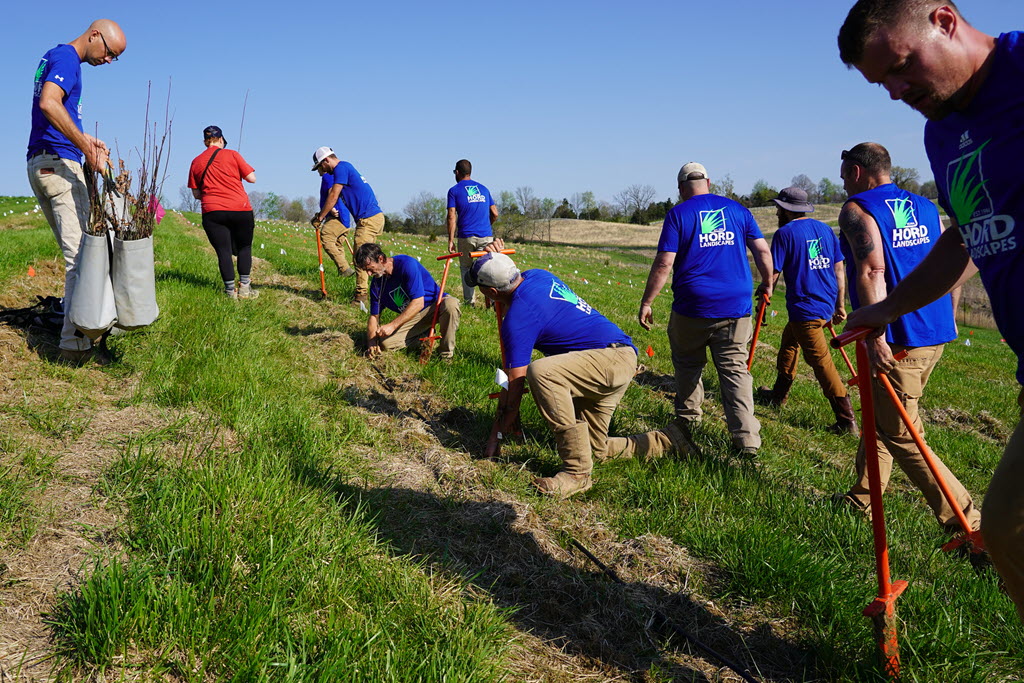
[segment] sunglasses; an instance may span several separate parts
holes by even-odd
[[[851,152],[848,150],[843,150],[841,153],[841,160],[850,162],[863,167],[866,167],[866,163],[856,154]]]
[[[113,52],[109,47],[102,33],[99,34],[106,50],[106,54],[110,59],[112,63],[118,61],[118,55]]]

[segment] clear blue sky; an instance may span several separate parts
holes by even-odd
[[[153,81],[153,115],[161,122],[168,79],[172,79],[173,140],[164,194],[175,205],[191,159],[203,150],[200,131],[209,123],[222,126],[231,148],[237,147],[243,100],[250,90],[240,151],[257,170],[258,184],[246,188],[298,197],[314,194],[319,185],[309,160],[316,146],[329,145],[358,168],[374,188],[385,212],[398,212],[423,189],[442,197],[453,181],[452,164],[463,156],[474,162],[474,177],[496,192],[525,184],[556,200],[588,189],[604,200],[630,184],[653,184],[660,200],[675,196],[675,175],[682,162],[700,160],[714,178],[729,173],[742,194],[760,177],[781,188],[799,173],[838,180],[839,150],[870,139],[888,146],[896,164],[920,169],[923,180],[930,177],[922,143],[923,118],[840,64],[834,36],[853,0],[754,2],[746,0],[694,3],[673,1],[411,2],[224,3],[187,1],[149,4],[14,3],[6,9],[5,53],[10,61],[0,74],[6,105],[0,112],[0,194],[30,195],[24,164],[33,73],[44,51],[78,36],[94,18],[109,17],[122,24],[130,45],[119,63],[100,67],[83,66],[85,128],[125,152],[141,142],[147,81]],[[977,28],[995,34],[1024,27],[1020,3],[1006,0],[962,0],[961,9]]]

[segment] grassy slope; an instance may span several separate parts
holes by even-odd
[[[101,668],[120,656],[150,672],[169,671],[188,678],[282,674],[358,679],[486,679],[502,668],[502,648],[491,644],[507,626],[488,604],[459,597],[459,581],[425,578],[416,563],[375,543],[371,510],[351,502],[351,476],[366,476],[358,454],[391,443],[346,406],[359,398],[338,390],[314,366],[305,337],[319,314],[310,300],[316,287],[309,234],[292,228],[260,227],[255,252],[271,263],[257,272],[303,277],[298,293],[290,280],[264,289],[265,297],[239,308],[217,296],[212,256],[202,251],[202,234],[166,225],[158,237],[158,283],[162,317],[151,334],[129,336],[114,343],[120,361],[103,372],[139,383],[130,401],[195,411],[204,416],[130,440],[100,489],[127,510],[126,562],[106,562],[60,604],[56,630],[68,661]],[[783,412],[759,409],[766,443],[756,468],[727,461],[713,372],[706,375],[708,417],[700,434],[706,457],[689,462],[599,464],[597,486],[583,498],[624,539],[653,531],[670,537],[713,567],[691,587],[738,612],[748,608],[779,622],[788,638],[816,650],[815,677],[870,680],[874,675],[870,630],[858,611],[873,597],[870,532],[863,520],[820,500],[850,483],[854,443],[819,429],[831,419],[825,403],[806,374]],[[965,562],[935,551],[942,539],[919,496],[896,475],[888,500],[894,577],[912,582],[900,605],[904,669],[915,680],[984,680],[1023,668],[1019,625],[991,575],[975,577]],[[932,380],[924,407],[964,410],[929,426],[929,441],[980,500],[1004,435],[1015,422],[1011,356],[994,332],[977,330],[970,348],[954,342]],[[643,383],[631,386],[612,428],[624,434],[661,426],[671,415],[670,365],[663,327],[645,333],[632,321],[648,266],[637,254],[530,245],[516,257],[522,266],[550,268],[653,352]],[[470,310],[459,333],[459,362],[420,368],[413,357],[397,356],[397,370],[422,374],[448,401],[465,409],[458,446],[479,450],[492,407],[485,397],[498,359],[492,318]],[[549,434],[529,400],[524,415],[527,440],[507,447],[491,484],[525,497],[530,476],[558,468]],[[0,277],[9,280],[35,259],[54,256],[42,226],[5,235]],[[770,383],[772,354],[786,316],[779,296],[754,368],[755,382]],[[385,236],[393,249],[430,259],[438,246],[406,236]],[[542,517],[583,503],[534,502]],[[32,482],[26,466],[11,469],[2,481]],[[184,430],[189,446],[171,458],[165,450]],[[31,491],[12,485],[12,499],[31,506]],[[656,318],[664,325],[671,296],[657,301]],[[333,360],[335,376],[350,365],[341,357]],[[348,319],[341,326],[358,337],[359,326]],[[992,413],[990,423],[973,418],[980,409]],[[20,543],[11,526],[0,533]]]

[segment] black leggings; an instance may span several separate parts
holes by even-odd
[[[221,278],[225,281],[233,281],[235,277],[232,255],[237,255],[238,276],[250,275],[252,259],[252,244],[255,225],[253,211],[211,211],[202,214],[203,228],[217,255]]]

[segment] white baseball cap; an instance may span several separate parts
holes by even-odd
[[[496,252],[489,252],[477,260],[465,274],[464,279],[465,284],[471,287],[482,286],[493,287],[503,292],[520,277],[520,272],[514,262],[507,255]]]
[[[313,153],[313,164],[312,171],[316,171],[321,162],[328,157],[335,154],[331,148],[326,146],[321,146]]]

